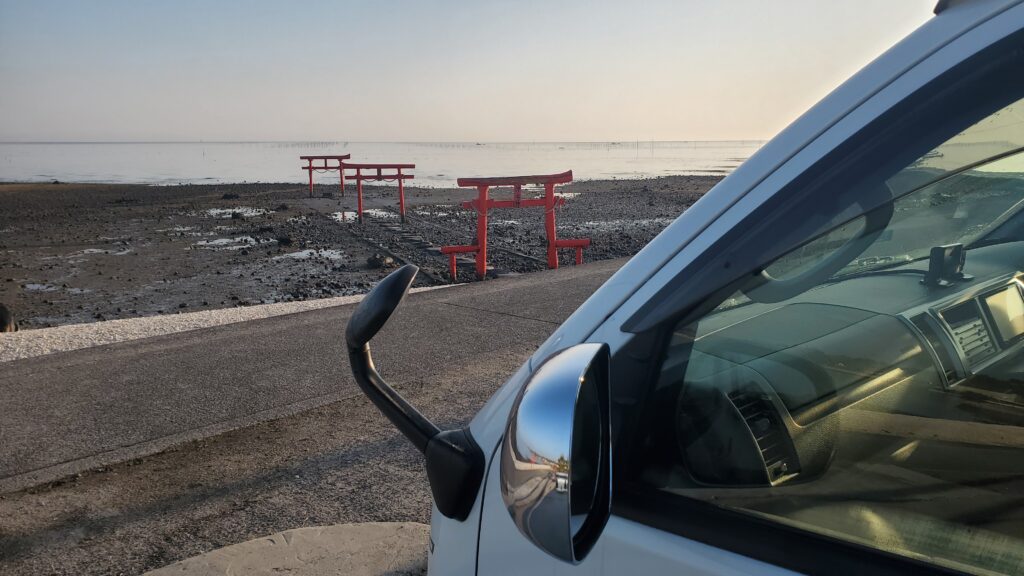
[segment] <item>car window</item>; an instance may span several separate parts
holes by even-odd
[[[1001,109],[887,179],[890,201],[818,234],[713,296],[703,315],[685,317],[666,330],[665,349],[646,407],[637,477],[640,483],[666,494],[701,501],[783,525],[956,570],[989,574],[1024,574],[1024,208],[1024,105],[1019,101]]]

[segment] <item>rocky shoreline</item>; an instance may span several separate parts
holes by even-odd
[[[407,261],[422,268],[418,286],[451,283],[447,258],[436,249],[445,244],[471,244],[475,238],[476,214],[458,205],[474,196],[474,190],[407,188],[407,223],[399,224],[394,186],[366,186],[364,223],[354,222],[355,194],[351,190],[342,198],[333,186],[316,187],[313,199],[305,186],[294,184],[252,184],[160,186],[75,184],[0,184],[0,302],[10,307],[22,330],[59,325],[270,303],[296,301],[364,293],[394,266]],[[702,176],[676,176],[642,180],[581,181],[558,189],[567,199],[556,215],[559,237],[590,237],[593,245],[584,251],[585,262],[632,255],[721,178]],[[542,209],[498,209],[490,212],[489,241],[491,274],[526,273],[547,267]],[[475,280],[470,268],[459,268],[459,281]],[[562,264],[572,264],[572,250],[561,253]],[[511,193],[498,188],[498,197]]]

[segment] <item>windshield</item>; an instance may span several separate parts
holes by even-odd
[[[931,247],[956,243],[969,244],[982,236],[986,231],[1002,222],[1009,214],[1017,211],[1024,194],[1024,152],[1017,152],[976,166],[925,186],[894,201],[894,214],[884,233],[860,256],[840,271],[839,275],[855,271],[888,266],[927,257]],[[915,171],[922,168],[910,168],[903,175]]]
[[[891,267],[927,257],[931,247],[957,243],[970,244],[1019,209],[1018,203],[1024,198],[1024,153],[1024,101],[1019,100],[974,125],[926,154],[887,180],[885,184],[894,199],[893,215],[885,229],[875,241],[833,276],[838,276]],[[775,277],[783,278],[801,273],[855,237],[863,229],[864,219],[862,215],[834,228],[772,263],[766,270]]]

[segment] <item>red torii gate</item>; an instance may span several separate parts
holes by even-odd
[[[307,165],[300,168],[307,171],[309,175],[309,186],[310,198],[313,198],[313,175],[314,171],[318,172],[339,171],[340,179],[340,190],[342,197],[344,194],[344,165],[343,161],[350,158],[349,154],[343,155],[312,155],[300,156],[300,160],[305,160]],[[337,165],[329,164],[330,161],[336,161]],[[320,161],[320,165],[314,165],[314,161]]]
[[[555,222],[555,208],[564,204],[564,198],[556,197],[554,191],[555,185],[569,183],[573,178],[571,170],[560,174],[485,178],[461,178],[456,181],[460,187],[477,187],[479,199],[462,203],[462,207],[477,210],[477,243],[473,245],[443,246],[440,253],[449,255],[452,280],[456,279],[457,271],[456,254],[476,252],[475,260],[477,276],[482,279],[486,273],[487,251],[487,211],[492,208],[512,208],[542,206],[545,210],[545,227],[548,240],[547,254],[549,268],[554,269],[558,268],[558,248],[574,248],[576,253],[576,264],[582,264],[582,250],[590,245],[590,239],[557,239]],[[497,186],[512,186],[514,191],[513,200],[493,200],[488,197],[488,188]],[[545,197],[522,200],[522,186],[529,184],[544,185]]]
[[[346,169],[355,169],[357,174],[343,177],[357,182],[357,211],[359,222],[362,223],[363,217],[363,180],[380,181],[392,181],[397,180],[399,193],[399,209],[402,223],[406,220],[405,209],[404,180],[413,179],[414,175],[401,173],[403,169],[414,169],[416,164],[393,164],[363,163],[353,164],[343,163],[341,168],[342,172]],[[362,170],[376,170],[375,174],[363,174]],[[394,170],[395,174],[383,174],[382,170]]]

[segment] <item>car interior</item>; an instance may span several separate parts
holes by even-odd
[[[1008,572],[1023,565],[1024,517],[1024,150],[1012,146],[955,169],[936,170],[933,164],[955,164],[956,146],[930,154],[889,180],[891,201],[845,222],[771,262],[696,321],[688,319],[673,328],[654,387],[654,424],[645,441],[650,458],[641,481],[661,490],[761,516],[821,534],[953,567]],[[1024,124],[1018,103],[1001,119],[1005,125]]]

